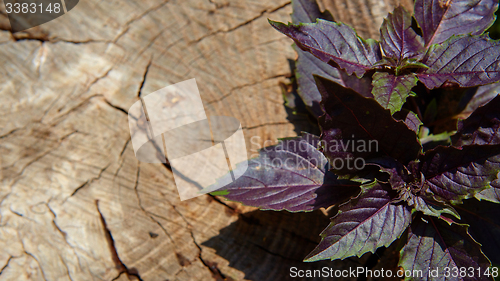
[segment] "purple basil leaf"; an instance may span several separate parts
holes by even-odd
[[[449,214],[454,216],[460,218],[457,212],[452,207],[447,205],[432,198],[432,194],[428,194],[424,191],[420,191],[422,179],[416,179],[414,175],[411,175],[403,165],[389,158],[380,158],[373,161],[369,164],[375,164],[380,167],[381,171],[385,172],[389,174],[389,183],[392,188],[399,191],[399,196],[395,201],[406,201],[407,204],[416,210],[428,215],[439,217],[443,214]]]
[[[296,211],[308,211],[344,202],[357,195],[360,191],[359,184],[351,181],[337,179],[336,175],[328,171],[328,162],[321,152],[316,149],[319,141],[318,137],[309,134],[305,134],[300,137],[285,139],[275,146],[267,147],[261,150],[259,156],[249,160],[247,171],[235,181],[217,191],[217,193],[232,201],[237,201],[249,206],[254,206],[263,209]]]
[[[398,76],[385,72],[376,72],[373,76],[373,87],[372,94],[382,107],[390,110],[391,114],[393,114],[401,109],[407,98],[410,94],[412,88],[416,85],[418,80],[414,74],[411,74]]]
[[[343,72],[339,72],[338,69],[322,61],[310,53],[302,50],[294,44],[292,48],[297,52],[298,56],[295,73],[297,79],[298,89],[298,94],[302,99],[313,115],[317,118],[323,114],[319,104],[321,100],[321,96],[317,89],[313,75],[318,75],[336,82],[342,85],[353,89],[364,96],[369,97],[373,97],[371,93],[372,88],[371,83],[371,79],[365,77],[359,80],[356,76],[350,76]],[[313,23],[319,18],[327,20],[334,20],[329,12],[321,13],[318,5],[315,0],[293,0],[292,3],[293,14],[291,15],[293,23],[297,24],[302,23]]]
[[[402,70],[409,69],[416,69],[414,70],[421,69],[426,69],[430,68],[426,65],[420,62],[413,59],[409,59],[411,60],[405,60],[398,65],[395,70],[396,75],[398,75],[404,71]]]
[[[298,58],[296,64],[296,74],[298,85],[298,94],[315,117],[320,117],[323,113],[320,107],[321,95],[317,88],[313,75],[317,75],[336,82],[346,87],[353,89],[365,97],[374,97],[371,93],[372,89],[371,80],[369,77],[364,77],[360,79],[355,76],[350,76],[334,67],[320,60],[310,53],[302,50],[295,45],[294,48],[298,54]]]
[[[321,105],[326,114],[319,118],[319,123],[322,130],[321,138],[323,152],[335,169],[347,172],[345,169],[339,168],[335,165],[337,158],[345,163],[350,159],[362,159],[366,160],[384,156],[391,157],[404,164],[416,158],[420,152],[421,147],[415,133],[409,129],[403,122],[394,120],[389,111],[382,108],[378,102],[373,99],[363,97],[354,91],[343,87],[332,81],[316,76],[317,85],[322,97]]]
[[[476,92],[473,97],[469,102],[463,112],[463,113],[468,114],[469,114],[476,110],[477,108],[486,104],[494,98],[500,93],[500,83],[496,82],[498,83],[495,83],[478,87]]]
[[[422,31],[426,47],[435,44],[440,44],[453,35],[463,35],[467,34],[478,35],[482,34],[487,28],[491,26],[495,19],[495,12],[498,6],[498,0],[416,0],[414,10],[415,18]]]
[[[376,249],[383,246],[388,246],[401,235],[411,222],[411,210],[404,204],[395,205],[391,203],[391,197],[386,189],[378,183],[374,183],[370,189],[344,205],[340,206],[338,214],[332,218],[328,227],[321,233],[322,239],[320,243],[305,259],[305,261],[316,261],[326,259],[343,259],[355,255],[359,257],[365,253],[370,252],[374,253]]]
[[[484,200],[496,203],[500,203],[500,179],[499,179],[492,181],[490,184],[490,188],[484,190],[476,194],[475,193],[475,198],[479,199],[480,200]],[[497,179],[498,177],[500,175],[497,175]]]
[[[323,114],[319,104],[321,96],[317,90],[314,79],[312,75],[315,74],[338,82],[342,84],[342,80],[339,71],[335,68],[320,60],[313,55],[300,49],[295,44],[292,48],[297,52],[298,56],[295,73],[297,79],[298,89],[298,94],[314,116],[318,117]],[[293,23],[297,24],[302,23],[311,23],[316,22],[316,19],[321,18],[329,20],[332,20],[331,15],[321,13],[321,12],[316,0],[292,0],[292,8],[293,12],[291,15]]]
[[[293,23],[297,24],[300,23],[310,23],[314,22],[319,18],[331,21],[333,21],[333,18],[330,13],[325,11],[324,13],[321,12],[316,0],[292,0],[292,8],[293,12],[291,15]]]
[[[422,273],[424,273],[418,276],[412,276],[417,280],[428,281],[435,280],[493,280],[483,274],[490,265],[489,261],[481,251],[481,246],[472,239],[467,232],[466,226],[454,224],[449,224],[440,219],[428,217],[416,217],[413,222],[409,230],[407,244],[401,249],[399,265],[405,270]],[[445,271],[447,267],[451,274],[454,267],[461,268],[467,268],[472,267],[475,269],[480,268],[481,274],[475,274],[474,277],[444,277]],[[437,269],[440,276],[433,276]]]
[[[294,43],[293,49],[294,48],[299,56],[296,62],[296,68],[295,75],[297,79],[298,89],[298,94],[302,99],[313,115],[317,118],[323,114],[320,106],[321,96],[317,88],[313,75],[316,75],[335,81],[340,84],[343,84],[339,71],[334,67],[322,61],[311,54],[298,48]]]
[[[500,265],[500,204],[488,202],[481,202],[474,199],[464,201],[463,205],[456,206],[463,220],[463,223],[469,224],[468,232],[476,241],[482,245],[481,249],[493,264]]]
[[[444,203],[436,201],[426,194],[421,196],[415,196],[411,198],[407,201],[408,205],[412,206],[415,210],[421,212],[426,215],[435,217],[439,218],[444,214],[448,214],[454,216],[458,219],[460,219],[460,216],[456,210],[452,207]]]
[[[425,183],[434,194],[453,203],[460,203],[462,199],[466,199],[472,197],[476,193],[489,187],[490,182],[496,179],[497,172],[500,168],[500,145],[483,146],[477,145],[465,146],[463,148],[447,147],[440,146],[434,149],[427,151],[420,159],[420,163],[418,163],[419,172],[423,173],[425,179]]]
[[[416,114],[411,111],[404,109],[394,114],[393,117],[397,120],[402,120],[406,124],[409,129],[413,131],[418,135],[421,125],[423,125],[422,121],[420,120]]]
[[[271,25],[279,31],[293,39],[301,49],[308,51],[323,61],[329,63],[333,60],[333,64],[338,66],[346,71],[350,76],[354,73],[361,78],[365,72],[371,69],[373,65],[381,59],[381,54],[379,44],[373,39],[364,40],[357,36],[356,32],[352,28],[345,24],[332,22],[319,19],[316,23],[306,23],[297,25],[291,24],[286,25],[279,22],[270,21]]]
[[[399,62],[408,58],[417,58],[426,51],[423,44],[421,37],[417,35],[411,27],[412,21],[412,17],[410,13],[406,11],[403,7],[400,6],[395,9],[393,13],[390,13],[383,23],[380,31],[381,35],[381,41],[380,43],[384,52],[385,56],[395,59]]]
[[[423,124],[421,120],[420,120],[416,114],[410,111],[409,112],[404,121],[408,128],[415,132],[417,135],[419,132],[421,124],[422,126]]]
[[[408,173],[406,168],[400,163],[389,157],[380,157],[382,158],[373,159],[369,161],[370,164],[374,164],[379,166],[380,170],[389,174],[389,179],[388,183],[390,184],[393,189],[398,190],[403,189],[406,183],[412,181]]]
[[[497,96],[487,104],[475,110],[467,119],[458,121],[458,131],[452,138],[454,146],[460,147],[466,145],[495,145],[500,144],[500,96]]]
[[[481,36],[466,36],[452,37],[441,44],[431,46],[422,62],[430,68],[418,74],[418,78],[427,88],[431,89],[440,87],[446,82],[456,84],[461,87],[470,87],[489,84],[500,80],[500,42],[491,40],[485,35]]]
[[[343,84],[340,84],[343,86],[352,89],[361,95],[361,96],[369,98],[373,98],[372,91],[373,88],[372,83],[372,78],[367,75],[363,76],[365,77],[359,78],[355,75],[349,75],[343,71],[339,71]],[[316,85],[315,88],[317,88]]]

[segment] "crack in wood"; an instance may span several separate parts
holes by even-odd
[[[113,176],[113,182],[118,176],[118,174],[121,170],[124,164],[124,160],[125,161],[123,157],[120,157],[120,161],[118,169],[116,171]]]
[[[159,215],[150,211],[145,211],[150,215],[156,217],[161,218],[161,219],[173,224],[177,225],[178,226],[183,227],[185,226],[181,224],[166,218],[166,217]]]
[[[141,82],[137,96],[139,97],[137,98],[141,98],[143,88],[145,84],[147,75],[152,64],[152,61],[153,57],[151,57],[148,63],[144,72],[143,78]]]
[[[36,221],[31,218],[30,218],[26,216],[21,213],[17,212],[18,211],[13,210],[11,206],[9,206],[9,210],[14,214],[20,217],[31,221],[36,223]]]
[[[29,162],[23,167],[21,171],[17,176],[18,180],[15,181],[12,185],[13,187],[21,177],[27,168],[47,155],[52,152],[52,150],[56,149],[61,145],[59,144],[58,146],[51,148],[46,151]]]
[[[159,38],[163,35],[166,30],[169,30],[170,27],[168,26],[161,30],[150,40],[146,46],[136,53],[138,54],[134,56],[137,57],[139,57],[151,47],[156,41]],[[163,48],[167,50],[178,42],[182,40],[182,38],[178,39],[180,40],[177,40],[171,44],[168,45],[164,47]],[[150,62],[151,64],[151,59]]]
[[[254,86],[262,83],[266,81],[282,77],[290,77],[290,73],[286,74],[280,74],[271,76],[255,82],[241,85],[235,87],[229,90],[229,93],[224,95],[221,97],[217,99],[211,101],[207,103],[207,105],[211,105],[211,104],[219,102],[225,99],[230,96],[237,90],[242,89],[248,87]]]
[[[218,203],[230,209],[235,213],[239,213],[236,208],[233,207],[227,204],[219,198],[216,196],[210,194],[206,194],[211,197],[212,197],[213,200]]]
[[[113,281],[117,280],[124,274],[126,274],[126,272],[122,271],[120,272],[119,272],[118,276],[117,276],[110,281]]]
[[[24,127],[20,127],[22,128],[16,128],[5,134],[1,136],[0,135],[0,139],[6,138],[7,137],[22,129],[24,129]]]
[[[114,105],[109,101],[105,98],[104,99],[104,100],[106,103],[107,104],[111,107],[127,115],[128,117],[128,112],[124,109],[118,106]]]
[[[120,154],[120,157],[122,157],[131,140],[131,138],[129,138],[125,144]]]
[[[92,184],[95,180],[99,180],[101,177],[103,173],[107,168],[111,166],[111,163],[101,169],[97,177],[92,178],[88,180],[83,184],[74,190],[74,192],[68,197],[71,197],[75,195],[82,189],[86,186]],[[63,202],[64,203],[66,200],[63,201]]]
[[[193,242],[198,249],[199,249],[199,253],[198,257],[202,264],[209,269],[212,274],[212,275],[217,281],[234,280],[231,278],[226,276],[221,272],[216,263],[208,261],[205,261],[202,257],[202,250],[201,246],[197,243],[193,233],[192,229],[189,229],[189,231],[193,240]]]
[[[8,267],[10,262],[14,257],[12,256],[10,256],[8,260],[7,259],[7,263],[0,269],[0,276],[1,276],[4,270]]]
[[[242,129],[248,130],[255,129],[260,127],[269,126],[280,125],[284,125],[291,124],[288,122],[269,122],[271,123],[266,123],[253,126],[246,127],[242,127]]]
[[[167,163],[162,163],[165,168],[172,173],[173,173],[172,168],[169,162],[168,162],[168,158],[166,158],[167,162]]]
[[[168,232],[163,226],[160,222],[153,218],[153,216],[149,214],[149,212],[145,210],[145,209],[142,205],[141,199],[140,198],[138,189],[140,173],[140,161],[137,168],[137,171],[136,180],[134,188],[136,196],[138,201],[138,205],[141,210],[154,222],[158,225],[172,242],[175,247],[176,244],[174,240]]]
[[[26,251],[25,247],[23,242],[21,240],[21,242],[23,249],[24,253],[34,259],[38,265],[39,268],[42,274],[43,279],[46,281],[47,281],[44,271],[37,258],[32,254]]]
[[[79,96],[82,96],[89,92],[92,87],[101,80],[106,78],[113,69],[114,67],[114,65],[107,70],[106,70],[104,74],[95,78],[86,88]]]
[[[16,179],[11,185],[11,187],[15,185],[21,178],[27,168],[47,155],[53,151],[57,149],[62,145],[62,141],[66,139],[68,137],[74,134],[77,131],[75,131],[63,136],[60,138],[56,140],[52,139],[52,144],[56,143],[58,144],[53,147],[49,147],[47,151],[44,152],[30,161],[22,168],[20,173],[16,175]],[[1,167],[1,169],[7,169],[13,167],[17,163],[13,163],[12,165],[5,167]],[[48,140],[50,139],[45,139]]]
[[[116,36],[112,41],[114,43],[115,43],[124,35],[129,31],[130,25],[131,25],[135,22],[140,20],[146,16],[150,13],[159,9],[166,5],[171,0],[167,0],[165,1],[164,1],[158,5],[147,10],[141,14],[131,19],[125,23],[125,29]]]
[[[108,242],[109,250],[110,250],[112,259],[115,264],[117,269],[122,272],[126,273],[128,277],[133,276],[140,280],[141,281],[143,281],[139,274],[136,270],[133,271],[126,266],[120,258],[118,254],[114,239],[108,227],[105,219],[99,207],[99,200],[95,200],[96,208],[99,214],[101,223],[105,234],[106,241]]]
[[[62,230],[57,224],[56,221],[57,215],[53,209],[51,208],[49,204],[51,202],[46,203],[46,205],[51,213],[52,213],[53,217],[52,222],[54,226],[62,235],[65,241],[67,246],[72,250],[78,261],[78,264],[81,269],[85,268],[82,266],[80,258],[73,247],[69,242],[67,233]],[[68,277],[69,275],[71,280],[71,277],[68,271]],[[63,262],[67,268],[67,266],[66,263]]]
[[[74,190],[73,193],[68,197],[71,197],[75,195],[76,195],[76,193],[82,189],[89,184],[90,180],[88,180]]]
[[[59,257],[60,261],[62,262],[66,269],[66,273],[70,280],[73,281],[73,280],[70,273],[68,265],[66,263],[60,255]]]
[[[175,205],[171,205],[173,209],[183,220],[188,226],[188,230],[189,228],[191,231],[192,227],[192,226],[184,216],[183,214],[182,216],[182,213],[178,211]]]
[[[16,179],[14,181],[11,185],[11,191],[9,192],[12,192],[12,188],[16,185],[19,180],[21,180],[24,173],[27,168],[36,162],[37,162],[42,158],[49,154],[50,153],[54,150],[59,148],[62,144],[62,142],[58,142],[58,144],[54,147],[50,148],[45,152],[35,158],[26,164],[22,169],[20,173],[16,175]],[[15,165],[15,163],[12,165],[11,166]]]
[[[196,44],[209,37],[222,33],[228,33],[250,24],[256,20],[257,20],[263,16],[267,13],[272,13],[277,11],[291,4],[291,2],[287,2],[285,3],[272,9],[268,9],[261,11],[259,15],[235,26],[226,30],[218,30],[201,37],[188,43],[188,46],[195,44]]]
[[[71,136],[75,134],[81,133],[77,130],[76,130],[72,132],[66,135],[65,135],[59,139],[59,142],[61,142],[65,140]]]
[[[105,97],[101,94],[97,94],[89,97],[85,99],[74,107],[65,112],[61,115],[56,117],[55,121],[54,119],[55,124],[57,124],[62,121],[64,117],[75,111],[81,107],[89,102],[92,98],[99,97],[103,97],[105,102],[109,104],[111,106],[128,114],[125,110],[115,106],[108,102]],[[106,78],[113,69],[115,65],[113,65],[107,70],[106,70],[104,74],[95,78],[89,85],[84,88],[86,89],[76,96],[80,96],[79,97],[83,96],[89,92],[93,86],[101,80]],[[42,118],[41,118],[40,122],[43,122],[43,120],[48,112],[48,110]]]
[[[171,205],[172,207],[186,223],[188,226],[186,229],[188,230],[195,245],[199,250],[198,258],[199,258],[203,265],[209,269],[213,276],[217,281],[221,281],[228,280],[226,281],[233,280],[233,279],[229,277],[226,277],[218,268],[216,263],[208,262],[210,261],[205,261],[202,257],[202,249],[200,245],[196,242],[193,231],[193,227],[182,214],[182,213],[178,211],[174,205]]]
[[[90,39],[79,41],[75,40],[71,40],[59,38],[50,38],[49,34],[44,31],[40,33],[32,33],[28,32],[14,33],[9,29],[4,28],[0,28],[0,30],[8,31],[12,40],[14,40],[9,42],[33,41],[37,41],[43,44],[46,43],[56,43],[60,42],[72,44],[76,44],[99,43],[110,43],[110,41]]]
[[[80,41],[63,39],[57,38],[56,38],[53,40],[44,41],[47,43],[58,43],[60,42],[65,43],[78,45],[83,44],[103,43],[108,44],[112,43],[111,41],[101,40],[89,39]]]
[[[26,41],[37,41],[43,44],[44,42],[48,42],[50,39],[49,40],[49,36],[47,33],[37,34],[25,33],[21,33],[21,36],[17,35],[17,32],[15,35],[11,30],[7,30],[10,32],[11,36],[11,38],[15,41],[13,42]]]
[[[81,107],[82,107],[88,103],[94,98],[99,97],[103,97],[103,95],[101,94],[95,94],[97,95],[93,95],[86,98],[74,107],[65,112],[61,115],[56,117],[52,122],[50,125],[53,126],[55,126],[61,122],[65,120],[64,118],[71,113],[77,110]],[[43,122],[43,117],[41,121],[40,119],[40,122]]]
[[[147,10],[138,16],[126,22],[125,25],[129,26],[130,25],[135,22],[143,18],[150,13],[157,10],[161,8],[170,2],[170,0],[165,0],[167,1],[164,1],[158,5]]]

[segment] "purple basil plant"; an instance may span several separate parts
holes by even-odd
[[[491,39],[483,32],[494,23],[498,0],[415,0],[414,16],[400,6],[384,20],[380,30],[380,41],[360,38],[351,26],[334,21],[329,11],[321,12],[315,0],[293,0],[292,24],[269,21],[273,27],[292,39],[298,56],[294,75],[298,86],[297,92],[312,115],[317,118],[321,133],[319,137],[304,132],[300,137],[284,139],[278,145],[262,149],[258,157],[250,160],[246,173],[231,184],[211,194],[266,210],[308,211],[335,206],[336,214],[321,235],[321,243],[306,257],[305,261],[331,260],[363,255],[398,241],[400,252],[399,266],[404,270],[422,270],[423,276],[419,280],[492,280],[497,276],[500,263],[500,90],[500,43]],[[432,276],[437,268],[440,276]]]

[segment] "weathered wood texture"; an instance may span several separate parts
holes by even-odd
[[[330,11],[336,20],[347,23],[356,28],[358,35],[366,39],[367,38],[379,39],[380,35],[379,30],[384,18],[399,5],[411,12],[413,11],[413,0],[342,0],[319,0],[319,2],[322,6]]]
[[[341,268],[360,265],[359,259],[304,264],[300,261],[319,241],[319,233],[329,222],[320,212],[301,214],[258,211],[206,195],[180,202],[171,171],[164,166],[137,162],[132,149],[127,120],[127,110],[139,97],[176,82],[196,78],[208,115],[232,115],[243,123],[249,152],[253,153],[265,142],[296,135],[303,121],[287,114],[278,82],[286,82],[290,71],[287,59],[295,58],[289,39],[272,29],[266,18],[287,22],[291,11],[290,1],[246,0],[242,1],[212,0],[132,0],[108,1],[86,0],[62,17],[21,34],[10,34],[4,10],[0,18],[0,126],[0,280],[243,280],[288,280],[289,268],[316,269],[326,266]],[[381,16],[394,1],[362,1],[354,6],[354,1],[335,1],[335,14],[371,35],[376,33]],[[361,23],[353,11],[359,11],[364,15]]]

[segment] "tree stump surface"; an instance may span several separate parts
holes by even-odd
[[[171,172],[165,165],[140,163],[135,157],[130,140],[127,111],[139,98],[166,86],[192,78],[196,79],[207,114],[234,116],[243,124],[249,154],[254,154],[261,146],[276,143],[277,138],[296,136],[308,123],[285,108],[279,82],[288,83],[291,71],[288,60],[296,58],[289,39],[272,28],[266,20],[290,21],[291,5],[288,0],[178,0],[132,0],[110,1],[83,0],[67,14],[43,25],[15,34],[10,33],[3,4],[0,16],[0,176],[0,280],[291,280],[289,268],[320,269],[325,266],[338,270],[361,266],[368,256],[331,262],[303,263],[302,259],[320,242],[319,234],[329,221],[321,212],[295,213],[261,211],[207,195],[181,202]],[[348,1],[333,0],[322,5],[335,8],[334,15],[360,29],[360,35],[376,37],[381,20],[396,4],[391,0]],[[319,277],[306,280],[324,280]]]

